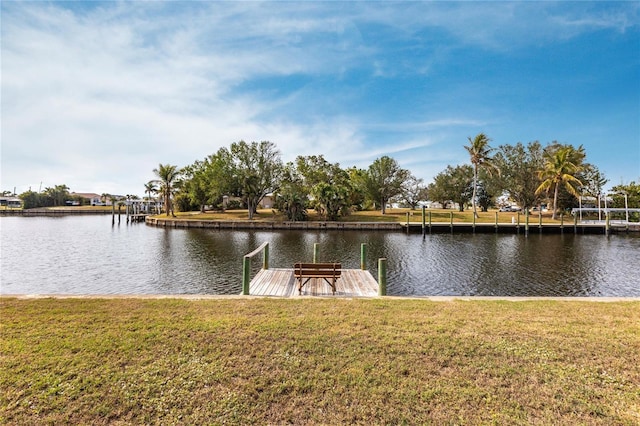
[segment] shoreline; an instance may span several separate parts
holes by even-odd
[[[194,219],[190,217],[174,217],[152,216],[122,212],[114,212],[110,209],[41,208],[24,210],[0,210],[0,216],[20,216],[27,217],[48,216],[52,217],[86,215],[109,215],[127,218],[132,222],[143,222],[150,226],[169,228],[195,228],[241,230],[309,230],[313,231],[338,230],[373,231],[387,231],[428,234],[433,233],[480,233],[555,234],[569,233],[578,234],[599,234],[640,233],[640,222],[622,223],[614,222],[608,223],[585,223],[543,222],[539,220],[532,220],[527,223],[521,221],[515,222],[492,222],[442,221],[425,223],[401,220],[393,221],[298,221],[254,220]]]
[[[239,229],[246,230],[345,230],[368,231],[391,231],[413,233],[444,233],[448,232],[481,233],[551,233],[600,234],[617,233],[640,232],[640,223],[621,224],[595,224],[591,223],[575,224],[551,223],[491,223],[445,222],[434,222],[424,225],[417,222],[353,222],[309,221],[273,221],[207,220],[196,219],[166,218],[154,216],[147,216],[145,220],[146,225],[158,227],[171,228]]]
[[[489,302],[493,301],[520,302],[543,301],[612,303],[623,302],[640,302],[640,297],[599,296],[569,296],[565,297],[559,296],[395,296],[351,297],[321,296],[308,296],[292,298],[288,297],[243,295],[219,295],[197,294],[0,294],[0,299],[17,299],[21,300],[38,299],[140,299],[158,300],[165,299],[190,300],[223,300],[276,299],[298,300],[303,299],[327,299],[344,300],[359,299],[412,300],[421,300],[435,302],[443,302],[466,301],[473,302],[482,301]]]

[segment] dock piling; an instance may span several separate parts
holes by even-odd
[[[379,296],[386,296],[387,279],[386,275],[387,265],[387,258],[379,258],[378,263],[378,274],[379,292]]]

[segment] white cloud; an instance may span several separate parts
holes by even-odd
[[[238,140],[270,140],[278,145],[286,162],[298,155],[322,154],[330,161],[364,168],[380,155],[398,155],[398,159],[423,170],[458,158],[445,143],[453,133],[462,146],[468,131],[488,124],[468,111],[438,111],[429,120],[401,119],[394,121],[362,113],[359,103],[368,87],[347,82],[337,92],[325,93],[319,88],[290,87],[263,97],[259,91],[245,90],[242,85],[264,78],[302,75],[315,82],[348,79],[355,72],[386,80],[408,73],[428,74],[450,59],[451,52],[460,46],[473,45],[488,49],[523,46],[573,35],[596,28],[612,28],[623,31],[638,24],[638,6],[622,4],[614,12],[588,12],[578,5],[497,2],[490,7],[469,3],[367,3],[141,2],[69,3],[3,2],[2,7],[2,184],[24,190],[44,179],[46,186],[65,183],[75,190],[124,193],[141,192],[142,184],[153,177],[151,170],[161,162],[184,166]],[[380,40],[402,40],[409,49],[431,45],[412,63],[395,62],[394,52],[383,49]],[[374,138],[379,133],[395,133],[395,140]]]

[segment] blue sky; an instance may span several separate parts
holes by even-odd
[[[286,162],[300,155],[320,155],[345,167],[368,167],[378,156],[389,155],[427,183],[448,165],[468,163],[467,138],[483,131],[492,139],[492,146],[534,141],[585,145],[587,160],[600,168],[613,185],[640,180],[640,2],[59,2],[1,2],[2,45],[1,189],[21,191],[65,183],[72,191],[143,195],[143,184],[154,178],[152,171],[160,162],[185,166],[239,140],[275,142]]]

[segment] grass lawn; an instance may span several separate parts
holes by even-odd
[[[382,215],[379,210],[373,211],[357,211],[348,216],[340,218],[340,222],[406,222],[407,218],[406,214],[410,213],[410,222],[422,223],[422,209],[415,210],[396,208],[397,209],[387,209],[386,215]],[[246,210],[228,210],[224,212],[176,212],[177,219],[186,220],[248,220],[248,214]],[[444,222],[449,223],[452,216],[455,223],[473,223],[473,213],[470,209],[463,212],[441,209],[427,209],[425,221],[428,221],[428,216],[430,212],[432,222]],[[499,223],[511,223],[512,219],[518,220],[518,213],[506,212],[497,212],[497,209],[486,212],[478,212],[479,216],[475,223],[495,223],[497,213]],[[271,209],[261,209],[254,217],[254,221],[285,221],[286,219],[281,213]],[[550,212],[542,212],[542,223],[560,223],[560,220],[552,220]],[[320,221],[324,220],[313,210],[308,210],[308,221]],[[537,212],[529,215],[529,224],[538,224],[540,218]],[[569,215],[564,218],[564,222],[568,225],[573,222],[573,217]],[[519,214],[521,224],[525,224],[525,217],[523,213]],[[167,218],[163,213],[159,218]]]
[[[210,300],[149,299],[26,299],[0,298],[0,424],[498,424],[555,424],[640,425],[640,302],[526,301],[462,301],[444,302],[404,299],[303,299],[225,298]]]

